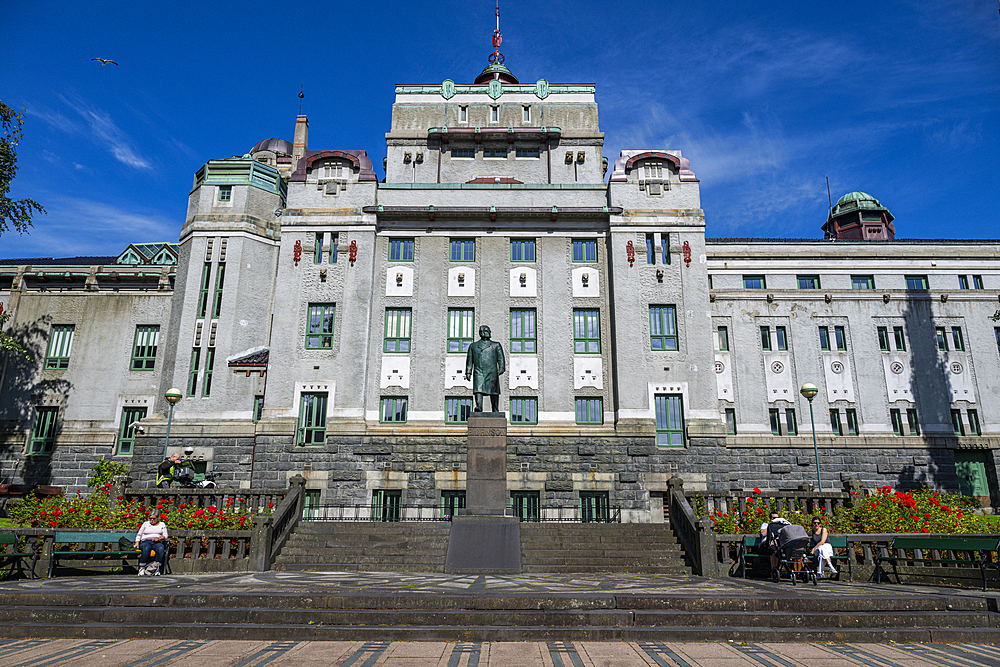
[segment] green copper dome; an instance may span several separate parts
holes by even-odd
[[[843,195],[831,210],[829,218],[830,219],[855,211],[885,211],[889,216],[889,220],[893,220],[891,214],[888,214],[888,210],[882,206],[880,202],[872,196],[864,192],[856,191]]]
[[[875,206],[881,206],[875,198],[868,194],[860,191],[856,191],[845,194],[837,201],[837,207],[850,202],[855,202],[855,203],[864,201],[873,202]],[[858,207],[867,207],[859,203]]]
[[[515,84],[519,83],[518,79],[514,76],[506,66],[501,63],[494,62],[487,66],[479,76],[475,79],[474,84],[480,84],[487,83],[492,79],[497,78],[504,83]]]

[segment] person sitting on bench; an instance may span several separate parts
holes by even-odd
[[[817,557],[818,561],[817,575],[822,578],[824,571],[824,564],[828,567],[833,575],[837,575],[837,569],[832,565],[833,550],[828,541],[829,536],[827,528],[821,526],[821,520],[818,518],[813,518],[812,523],[812,529],[810,532],[810,542],[811,548],[809,554]]]
[[[168,539],[168,532],[165,523],[161,522],[159,513],[154,511],[149,514],[148,521],[144,522],[137,533],[135,540],[135,548],[140,549],[139,568],[138,576],[150,576],[159,574],[160,565],[163,561]],[[150,560],[151,551],[154,557]]]
[[[777,569],[779,563],[778,554],[778,538],[777,533],[785,526],[790,525],[789,521],[781,517],[777,511],[772,511],[769,517],[769,521],[761,525],[761,535],[763,539],[761,542],[765,550],[761,553],[769,553],[771,566],[772,571]]]

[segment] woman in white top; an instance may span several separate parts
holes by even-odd
[[[160,521],[160,514],[156,511],[152,511],[149,516],[148,520],[142,524],[135,537],[135,548],[142,550],[139,561],[139,576],[147,576],[157,574],[167,545],[168,533],[166,525]],[[154,553],[154,558],[150,561],[150,552]]]

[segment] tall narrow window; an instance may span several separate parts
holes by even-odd
[[[786,409],[785,415],[786,419],[786,423],[787,435],[798,435],[796,415],[794,409]]]
[[[671,305],[663,306],[649,306],[650,316],[651,349],[655,351],[676,351],[678,347],[676,316],[676,307]]]
[[[654,234],[648,232],[645,236],[647,265],[651,265],[655,264],[655,249]]]
[[[535,239],[511,239],[511,262],[535,262]]]
[[[199,374],[199,370],[201,351],[201,347],[195,347],[192,349],[191,364],[189,374],[187,396],[192,397],[196,395],[196,388]]]
[[[903,436],[903,426],[901,414],[899,409],[890,409],[890,417],[894,434],[898,436]]]
[[[225,263],[219,263],[217,271],[217,278],[215,288],[215,295],[213,311],[213,318],[220,318],[221,311],[225,273]]]
[[[414,239],[392,238],[389,242],[389,261],[413,261],[414,257]]]
[[[732,435],[736,435],[737,431],[736,417],[734,408],[725,408],[725,416],[727,428],[727,434]]]
[[[856,409],[847,409],[845,410],[847,425],[847,430],[849,435],[858,435],[859,431]]]
[[[116,455],[123,456],[130,456],[134,453],[135,430],[135,424],[147,415],[147,407],[124,407],[122,412],[121,423],[119,429]]]
[[[324,392],[318,393],[302,393],[300,400],[298,434],[297,439],[299,445],[326,445],[326,419],[328,394]]]
[[[906,351],[905,337],[903,327],[894,327],[893,331],[895,346],[896,351]]]
[[[209,397],[211,393],[215,352],[216,351],[214,347],[209,347],[206,352],[204,385],[203,390],[203,397]]]
[[[531,105],[522,105],[522,123],[531,123]]]
[[[661,259],[663,265],[669,265],[671,262],[670,258],[669,241],[669,233],[663,233],[661,236]]]
[[[664,447],[684,447],[684,425],[682,395],[676,394],[655,394],[654,399],[657,445]]]
[[[533,397],[510,397],[510,424],[537,424],[537,398]]]
[[[474,239],[451,239],[450,244],[450,261],[472,262],[475,258],[475,243]]]
[[[385,312],[385,327],[384,352],[391,353],[410,353],[410,345],[412,310],[408,308],[387,308]]]
[[[984,289],[983,279],[981,275],[972,275],[973,281],[973,285],[974,289],[980,290]]]
[[[829,333],[828,327],[824,326],[818,327],[820,347],[821,350],[828,351],[831,349]]]
[[[978,416],[977,410],[971,409],[967,411],[969,424],[969,434],[973,436],[981,436],[981,428]]]
[[[951,331],[952,335],[953,349],[956,351],[964,351],[964,339],[962,333],[961,327],[953,327]]]
[[[596,240],[572,240],[572,262],[597,262],[597,245]]]
[[[841,326],[837,326],[834,328],[836,347],[837,351],[845,351],[847,348],[845,327]]]
[[[74,332],[74,325],[52,325],[45,365],[45,369],[66,369],[68,366]]]
[[[579,354],[586,353],[600,353],[600,342],[599,311],[595,309],[574,309],[574,352]]]
[[[158,344],[159,325],[138,325],[136,329],[132,357],[130,366],[131,370],[154,370]]]
[[[461,105],[459,108],[459,123],[468,123],[468,105]]]
[[[598,397],[579,397],[575,399],[576,407],[576,423],[582,425],[599,425],[603,423],[603,415],[602,398]]]
[[[890,351],[890,344],[888,332],[887,327],[881,326],[877,328],[880,351]]]
[[[839,410],[834,409],[829,410],[832,431],[834,435],[842,436],[844,434]]]
[[[951,409],[951,417],[954,433],[955,435],[964,436],[965,431],[960,409]]]
[[[533,354],[537,352],[536,341],[536,309],[511,309],[510,314],[510,354]]]
[[[252,415],[252,419],[253,423],[258,423],[262,418],[264,406],[264,395],[260,394],[254,396]]]
[[[321,264],[323,255],[323,240],[324,234],[320,232],[315,233],[314,256],[314,264]]]
[[[920,431],[917,413],[916,409],[907,409],[906,412],[909,431],[910,435],[919,435]]]
[[[309,304],[305,348],[310,349],[331,349],[333,341],[335,313],[335,304]]]
[[[729,351],[729,343],[728,330],[727,326],[719,326],[717,329],[718,350],[723,351]]]
[[[775,330],[776,334],[777,349],[780,351],[787,351],[788,347],[788,341],[786,327],[782,326],[778,326]]]
[[[499,106],[493,105],[491,107],[491,111],[490,116],[491,124],[499,124]]]
[[[998,352],[1000,352],[1000,327],[995,327],[995,338],[997,345],[998,349]]]
[[[465,353],[473,341],[474,321],[474,309],[459,309],[453,308],[448,310],[448,326],[447,349],[448,353]]]
[[[48,454],[53,450],[57,427],[58,408],[49,406],[37,407],[29,443],[28,454]]]
[[[771,351],[771,344],[770,327],[762,326],[760,329],[760,338],[763,351]]]
[[[446,397],[446,414],[445,419],[446,423],[457,424],[461,424],[468,423],[469,416],[472,410],[472,398],[468,397]]]
[[[766,284],[765,277],[758,275],[749,276],[743,276],[744,289],[766,289]]]
[[[337,263],[337,259],[339,240],[339,234],[333,233],[335,234],[331,234],[331,239],[330,257],[329,259],[331,265]]]
[[[935,327],[935,336],[936,346],[939,351],[948,351],[947,339],[946,334],[946,329],[943,327]]]
[[[206,317],[209,294],[209,289],[211,277],[211,264],[206,262],[203,267],[202,276],[200,286],[199,303],[198,310],[200,319]]]
[[[381,398],[380,411],[380,423],[405,423],[407,420],[407,397],[403,396],[390,396]]]
[[[959,288],[965,290],[969,289],[969,281],[967,275],[958,275],[959,284]]]
[[[769,409],[769,418],[771,430],[772,435],[781,435],[780,420],[780,411],[777,409]]]

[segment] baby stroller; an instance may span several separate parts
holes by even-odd
[[[772,523],[768,528],[768,540],[778,558],[778,566],[772,571],[772,578],[775,582],[779,581],[783,570],[789,575],[793,586],[800,579],[805,582],[812,581],[813,585],[818,585],[818,578],[808,555],[809,537],[805,529],[800,525]]]

